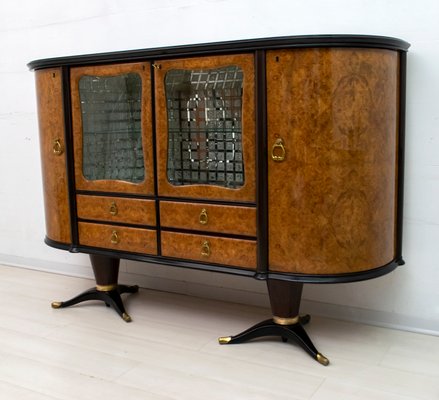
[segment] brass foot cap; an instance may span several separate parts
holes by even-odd
[[[316,358],[317,361],[321,364],[325,366],[328,366],[330,362],[329,361],[327,358],[320,353],[317,353]]]
[[[285,326],[297,324],[300,320],[300,318],[299,316],[291,317],[286,317],[288,318],[283,317],[273,316],[273,322],[278,325],[282,325]]]
[[[61,308],[62,304],[62,302],[55,301],[51,303],[51,307],[55,309]]]
[[[96,284],[96,290],[102,292],[108,292],[116,290],[118,288],[118,284],[116,283],[117,284],[101,285]]]
[[[227,337],[220,337],[218,340],[219,344],[226,344],[230,342],[232,338],[229,336]]]
[[[131,322],[132,320],[130,316],[126,313],[124,313],[123,312],[122,317],[125,322]]]

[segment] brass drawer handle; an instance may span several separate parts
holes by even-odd
[[[117,231],[113,231],[111,235],[111,236],[110,240],[112,244],[118,244],[119,242],[119,237]]]
[[[201,247],[201,255],[205,257],[209,257],[211,253],[210,247],[210,243],[208,241],[204,241]]]
[[[115,202],[112,202],[110,205],[109,212],[112,216],[116,216],[118,213],[118,208]]]
[[[272,147],[271,156],[272,160],[276,162],[280,162],[284,161],[286,154],[286,150],[283,141],[283,139],[279,138],[278,137]]]
[[[58,138],[56,138],[53,143],[53,153],[58,156],[62,154],[64,150],[62,144],[61,145],[61,140]]]
[[[203,225],[206,225],[208,222],[208,217],[207,210],[204,208],[203,208],[199,216],[199,223]]]

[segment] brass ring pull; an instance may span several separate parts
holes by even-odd
[[[109,212],[112,216],[116,216],[118,213],[118,208],[115,202],[112,202],[110,205]]]
[[[279,138],[278,137],[272,147],[271,156],[272,160],[276,162],[280,162],[284,161],[286,154],[286,150],[283,141],[283,139]]]
[[[110,240],[112,244],[117,244],[119,243],[119,239],[117,231],[113,231],[111,236]]]
[[[208,241],[204,241],[201,247],[201,255],[205,257],[209,257],[211,253],[210,247],[210,243]]]
[[[199,216],[199,223],[203,225],[206,225],[208,222],[208,217],[207,210],[204,208],[203,208]]]
[[[63,145],[62,147],[61,140],[58,138],[54,140],[53,145],[53,153],[58,156],[62,154],[64,150],[63,149]]]

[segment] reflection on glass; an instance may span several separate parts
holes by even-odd
[[[167,176],[170,183],[174,185],[207,184],[222,186],[230,188],[237,188],[244,185],[244,164],[242,148],[242,95],[243,71],[235,65],[221,68],[206,70],[170,70],[166,75],[165,81],[168,123],[168,149]]]
[[[79,88],[83,133],[83,176],[89,180],[119,180],[131,182],[140,182],[144,180],[144,164],[141,134],[141,92],[142,88],[140,75],[133,73],[116,76],[82,76],[79,82]]]

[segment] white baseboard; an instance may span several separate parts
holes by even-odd
[[[249,278],[201,271],[181,269],[160,265],[122,261],[119,281],[128,284],[136,284],[143,288],[183,294],[197,297],[250,305],[267,308],[269,314],[269,301],[264,282],[257,281]],[[301,312],[347,321],[360,323],[394,329],[439,336],[439,322],[410,316],[368,309],[363,309],[346,305],[325,303],[303,298],[301,305]],[[78,265],[6,255],[0,255],[0,264],[77,277],[93,279],[93,275],[90,266]]]

